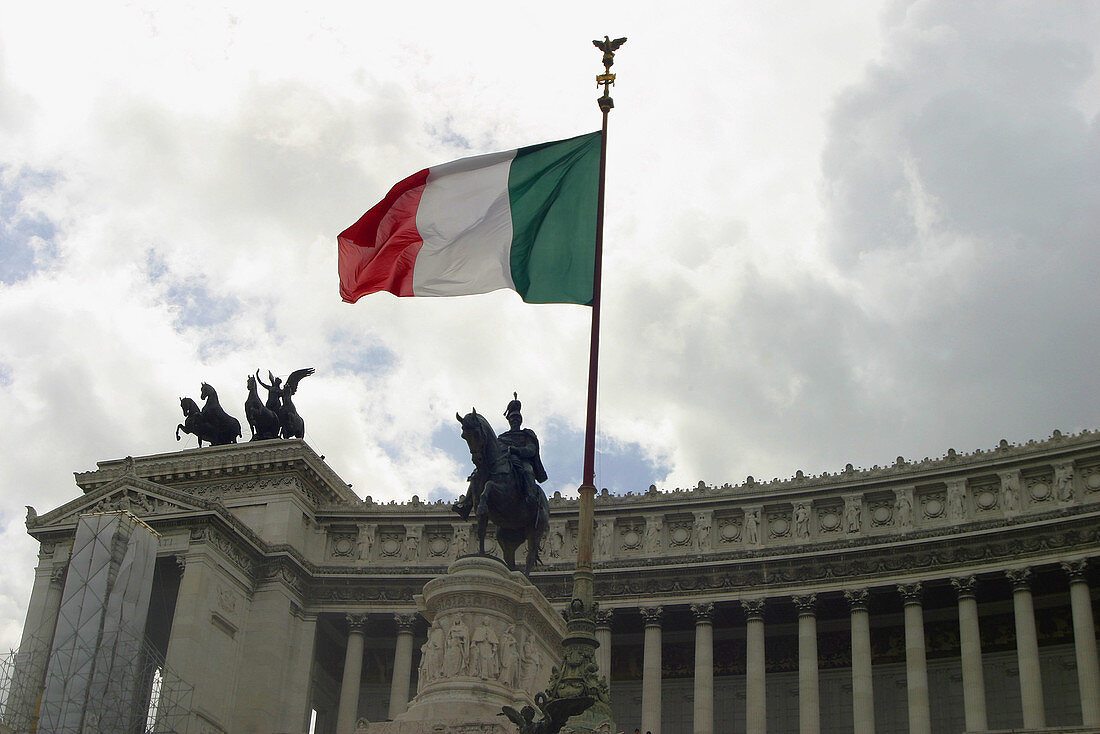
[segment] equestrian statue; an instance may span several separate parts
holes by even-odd
[[[248,393],[244,407],[247,421],[252,433],[251,441],[279,438],[281,426],[277,412],[269,408],[258,396],[257,388],[258,370],[256,376],[249,375],[246,380],[246,385]]]
[[[521,543],[527,542],[527,554],[524,572],[529,576],[539,561],[538,550],[549,523],[549,504],[539,483],[548,479],[540,457],[537,437],[532,430],[522,428],[521,404],[516,393],[505,412],[511,429],[497,436],[486,419],[474,409],[465,416],[455,415],[462,427],[462,437],[468,444],[475,469],[468,479],[470,488],[451,508],[465,520],[472,514],[476,517],[479,553],[485,555],[485,538],[489,521],[497,527],[496,537],[508,569],[515,570],[515,551]]]

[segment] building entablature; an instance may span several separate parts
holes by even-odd
[[[1100,433],[1089,432],[963,458],[950,468],[942,461],[876,476],[861,472],[844,482],[809,480],[728,493],[709,489],[654,494],[642,502],[603,498],[597,504],[594,555],[598,596],[608,605],[631,605],[655,598],[683,601],[733,599],[754,593],[782,595],[803,589],[839,590],[966,574],[997,573],[1018,564],[1043,565],[1100,554]],[[128,509],[162,534],[162,556],[214,552],[227,561],[246,591],[280,583],[302,608],[330,610],[368,605],[407,610],[421,586],[459,557],[477,550],[472,523],[461,522],[444,503],[371,504],[359,501],[316,453],[301,441],[269,441],[102,462],[97,470],[76,475],[84,495],[42,516],[28,516],[28,531],[42,542],[46,567],[64,563],[44,551],[71,538],[80,514]],[[555,504],[535,581],[553,602],[566,601],[577,541],[575,507]]]

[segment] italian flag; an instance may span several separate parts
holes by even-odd
[[[514,289],[528,303],[592,303],[598,180],[601,135],[600,131],[574,138],[463,159],[425,169],[396,184],[385,197],[338,237],[340,290],[343,300],[352,304],[364,295],[385,290],[397,296],[452,296],[484,293],[504,288]]]

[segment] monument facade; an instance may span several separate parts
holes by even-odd
[[[619,729],[666,734],[726,734],[730,732],[942,732],[1100,728],[1100,682],[1094,616],[1098,580],[1092,563],[1100,553],[1100,433],[1085,432],[988,450],[814,476],[662,491],[596,496],[595,583],[600,606],[598,662],[610,681],[613,713]],[[28,517],[28,531],[42,545],[20,653],[24,660],[50,650],[79,519],[92,513],[128,511],[156,533],[156,554],[145,636],[167,671],[193,687],[187,732],[194,734],[284,733],[378,731],[447,707],[447,681],[461,675],[480,682],[490,703],[522,704],[547,681],[556,619],[525,628],[510,615],[485,617],[461,606],[431,608],[434,591],[476,546],[469,524],[455,516],[448,501],[381,504],[358,498],[305,442],[293,439],[250,442],[108,461],[75,476],[80,496],[59,508]],[[568,603],[577,541],[575,501],[553,496],[541,560],[531,580],[558,613]]]

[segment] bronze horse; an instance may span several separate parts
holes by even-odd
[[[245,410],[246,418],[252,433],[251,441],[279,438],[280,430],[280,424],[278,414],[269,408],[260,400],[257,390],[257,378],[252,375],[248,375],[246,382],[248,394],[245,404]]]
[[[197,436],[200,449],[204,440],[213,445],[236,443],[237,437],[242,435],[240,423],[237,419],[229,415],[220,405],[217,394],[212,385],[202,382],[200,396],[205,401],[201,411],[193,399],[180,397],[181,408],[185,417],[184,423],[177,426],[175,439],[180,440],[180,430]]]
[[[465,416],[455,415],[462,427],[462,438],[468,443],[475,469],[471,476],[469,490],[477,520],[477,534],[480,554],[485,555],[485,537],[489,520],[497,527],[496,537],[505,563],[509,569],[515,570],[515,553],[518,546],[526,541],[527,551],[524,573],[530,575],[539,561],[539,544],[549,525],[549,506],[544,492],[536,486],[535,496],[525,496],[521,474],[505,446],[500,442],[486,419],[474,410]]]

